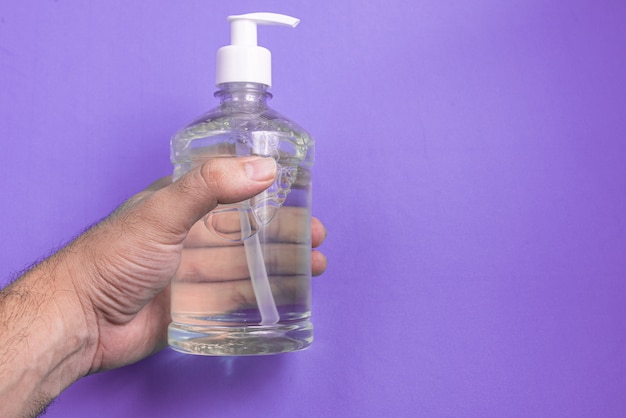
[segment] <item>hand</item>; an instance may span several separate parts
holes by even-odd
[[[0,293],[0,415],[35,414],[73,381],[87,374],[132,363],[164,347],[169,317],[169,284],[181,262],[183,242],[196,222],[218,205],[245,200],[261,192],[271,184],[276,174],[275,160],[255,157],[232,159],[214,159],[194,169],[175,182],[163,179],[130,199],[111,215],[84,233],[63,249],[38,265]],[[312,247],[320,245],[326,235],[324,227],[317,219],[312,219]],[[326,267],[326,259],[320,252],[312,250],[312,275],[320,275]]]
[[[257,194],[269,186],[274,179],[276,168],[274,160],[253,158],[239,159],[216,159],[192,171],[173,184],[167,185],[167,180],[159,181],[145,191],[133,197],[111,216],[89,231],[71,245],[79,249],[75,270],[84,271],[86,266],[90,266],[87,274],[75,275],[74,285],[88,316],[92,322],[88,329],[97,330],[97,339],[90,372],[116,367],[136,361],[166,345],[166,327],[170,320],[170,299],[169,284],[181,262],[190,263],[188,259],[181,258],[183,243],[191,228],[190,241],[209,240],[213,235],[201,233],[199,220],[219,203],[231,203],[243,200]],[[317,246],[324,240],[325,230],[319,219],[312,219],[312,245]],[[314,275],[320,275],[327,265],[324,256],[317,251],[313,251],[311,268]],[[228,247],[215,247],[206,251],[220,251]],[[203,268],[219,268],[219,266],[202,264]]]

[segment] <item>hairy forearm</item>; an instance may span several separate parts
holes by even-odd
[[[0,292],[0,417],[35,416],[55,397],[71,383],[88,372],[91,363],[88,357],[90,342],[86,320],[75,292],[68,277],[71,271],[65,263],[63,254],[57,254],[35,267],[18,280]]]

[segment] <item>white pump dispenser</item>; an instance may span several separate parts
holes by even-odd
[[[286,15],[271,13],[250,13],[248,14],[229,16],[228,20],[231,24],[231,45],[222,47],[217,51],[216,66],[216,84],[235,82],[246,82],[263,84],[271,87],[271,54],[269,50],[257,45],[257,25],[274,25],[296,27],[301,20]]]

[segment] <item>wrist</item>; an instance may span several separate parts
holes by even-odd
[[[71,280],[71,269],[64,260],[63,254],[59,253],[35,267],[2,292],[0,303],[0,338],[3,342],[0,348],[0,416],[13,415],[40,409],[73,382],[88,373],[91,362],[88,355],[92,339],[89,333],[88,323]]]

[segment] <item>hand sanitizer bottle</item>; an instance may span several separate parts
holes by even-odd
[[[220,104],[174,135],[171,141],[171,159],[174,165],[174,180],[209,159],[248,156],[272,157],[277,161],[278,171],[276,180],[270,188],[251,199],[235,204],[219,206],[193,227],[185,242],[180,265],[171,285],[171,322],[168,332],[168,342],[173,349],[186,353],[208,355],[246,355],[269,354],[301,350],[311,345],[313,334],[310,318],[311,298],[311,169],[314,159],[314,142],[305,130],[268,107],[272,95],[267,91],[271,84],[271,51],[257,45],[257,25],[279,25],[295,27],[300,21],[288,16],[270,13],[252,13],[228,17],[231,27],[231,45],[218,49],[216,79]]]

